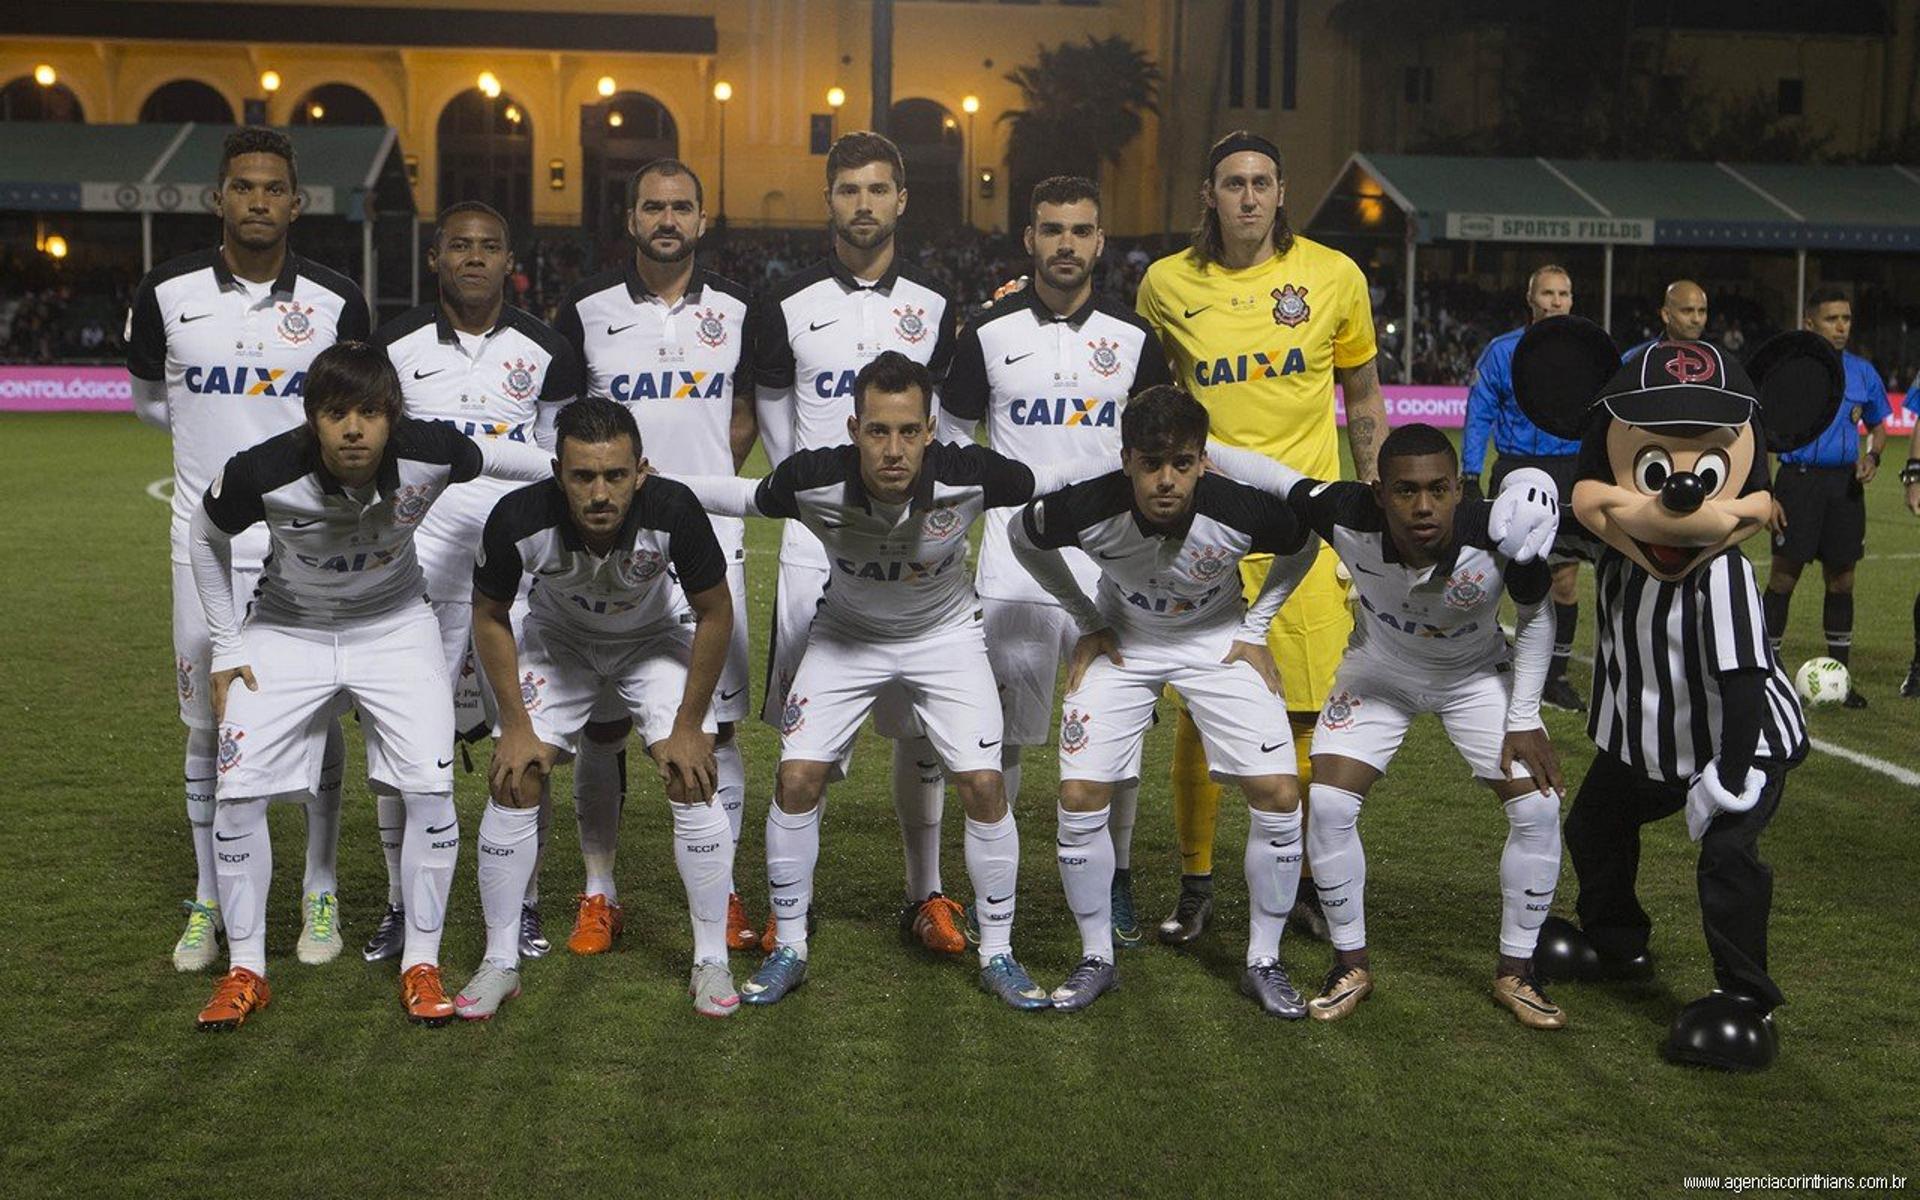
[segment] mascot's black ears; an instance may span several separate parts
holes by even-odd
[[[1654,423],[1741,424],[1756,416],[1770,452],[1786,452],[1810,443],[1828,427],[1844,400],[1844,372],[1840,358],[1823,337],[1805,330],[1776,335],[1756,351],[1747,370],[1726,362],[1718,348],[1698,343],[1660,343],[1622,364],[1612,338],[1596,324],[1575,316],[1557,316],[1533,323],[1516,348],[1511,365],[1512,387],[1522,412],[1540,429],[1561,438],[1578,439],[1586,433],[1595,407],[1607,394],[1629,393],[1636,397],[1613,416],[1637,424],[1654,415]],[[1663,374],[1658,385],[1644,378],[1656,356]],[[1742,395],[1757,395],[1757,407],[1741,402]]]

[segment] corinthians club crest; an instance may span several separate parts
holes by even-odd
[[[533,672],[529,671],[524,674],[520,684],[521,697],[523,705],[530,713],[537,710],[540,705],[540,689],[548,682],[542,677],[536,676]]]
[[[276,308],[281,315],[275,331],[281,340],[293,345],[301,345],[311,340],[315,332],[312,316],[314,310],[312,306],[304,306],[296,301],[276,303]]]
[[[429,485],[408,485],[400,490],[394,501],[394,518],[396,523],[402,525],[415,525],[422,519],[432,502],[433,490]]]
[[[629,556],[627,570],[633,581],[643,583],[649,581],[659,575],[663,568],[664,560],[659,551],[651,548],[637,548]]]
[[[1328,700],[1322,716],[1322,723],[1328,730],[1340,730],[1351,726],[1355,711],[1363,702],[1349,691],[1343,690]]]
[[[696,312],[697,321],[696,336],[701,343],[710,348],[717,348],[726,342],[727,336],[723,315],[711,309],[703,309]]]
[[[225,774],[241,762],[243,754],[240,744],[246,733],[228,726],[222,729],[217,752],[217,769],[220,774]]]
[[[1100,338],[1097,342],[1089,342],[1088,346],[1092,349],[1091,368],[1102,377],[1110,377],[1118,372],[1122,364],[1115,344],[1104,338]]]
[[[943,541],[950,538],[964,527],[964,522],[958,510],[952,507],[939,507],[930,511],[924,519],[923,527],[926,537]]]
[[[1272,312],[1273,319],[1279,325],[1291,328],[1296,327],[1308,320],[1312,312],[1306,301],[1308,290],[1289,283],[1280,288],[1273,289],[1270,293],[1275,302]]]
[[[1092,715],[1073,708],[1068,708],[1063,714],[1060,737],[1060,747],[1063,753],[1076,753],[1087,745],[1090,739],[1088,728]]]
[[[536,383],[532,365],[523,359],[512,359],[504,364],[506,374],[503,386],[505,392],[512,400],[524,402],[533,395]]]
[[[1443,600],[1448,606],[1459,609],[1471,608],[1482,600],[1487,592],[1483,584],[1486,572],[1470,572],[1463,569],[1449,579],[1443,593]]]
[[[789,693],[782,710],[781,729],[783,735],[792,735],[805,726],[805,708],[809,702],[809,698]]]
[[[892,311],[898,320],[896,331],[901,338],[910,343],[916,344],[923,340],[928,331],[924,320],[925,309],[909,305],[904,305]]]
[[[1223,547],[1206,547],[1196,552],[1189,568],[1191,575],[1201,583],[1211,583],[1218,579],[1232,564],[1232,553]]]

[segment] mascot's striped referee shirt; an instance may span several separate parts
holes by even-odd
[[[1597,568],[1598,638],[1588,732],[1598,747],[1654,780],[1686,784],[1716,757],[1723,726],[1721,675],[1752,668],[1767,671],[1757,758],[1793,764],[1807,753],[1807,725],[1791,684],[1768,645],[1758,589],[1749,560],[1736,548],[1723,551],[1678,582],[1663,582],[1615,550],[1603,554]]]

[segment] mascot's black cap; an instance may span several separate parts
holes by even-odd
[[[1597,399],[1617,420],[1645,428],[1675,424],[1740,425],[1752,419],[1757,402],[1757,392],[1743,365],[1708,342],[1661,340],[1630,356],[1601,390]]]

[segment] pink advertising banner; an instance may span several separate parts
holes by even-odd
[[[0,412],[101,411],[131,411],[133,407],[128,373],[122,366],[53,365],[0,365]]]

